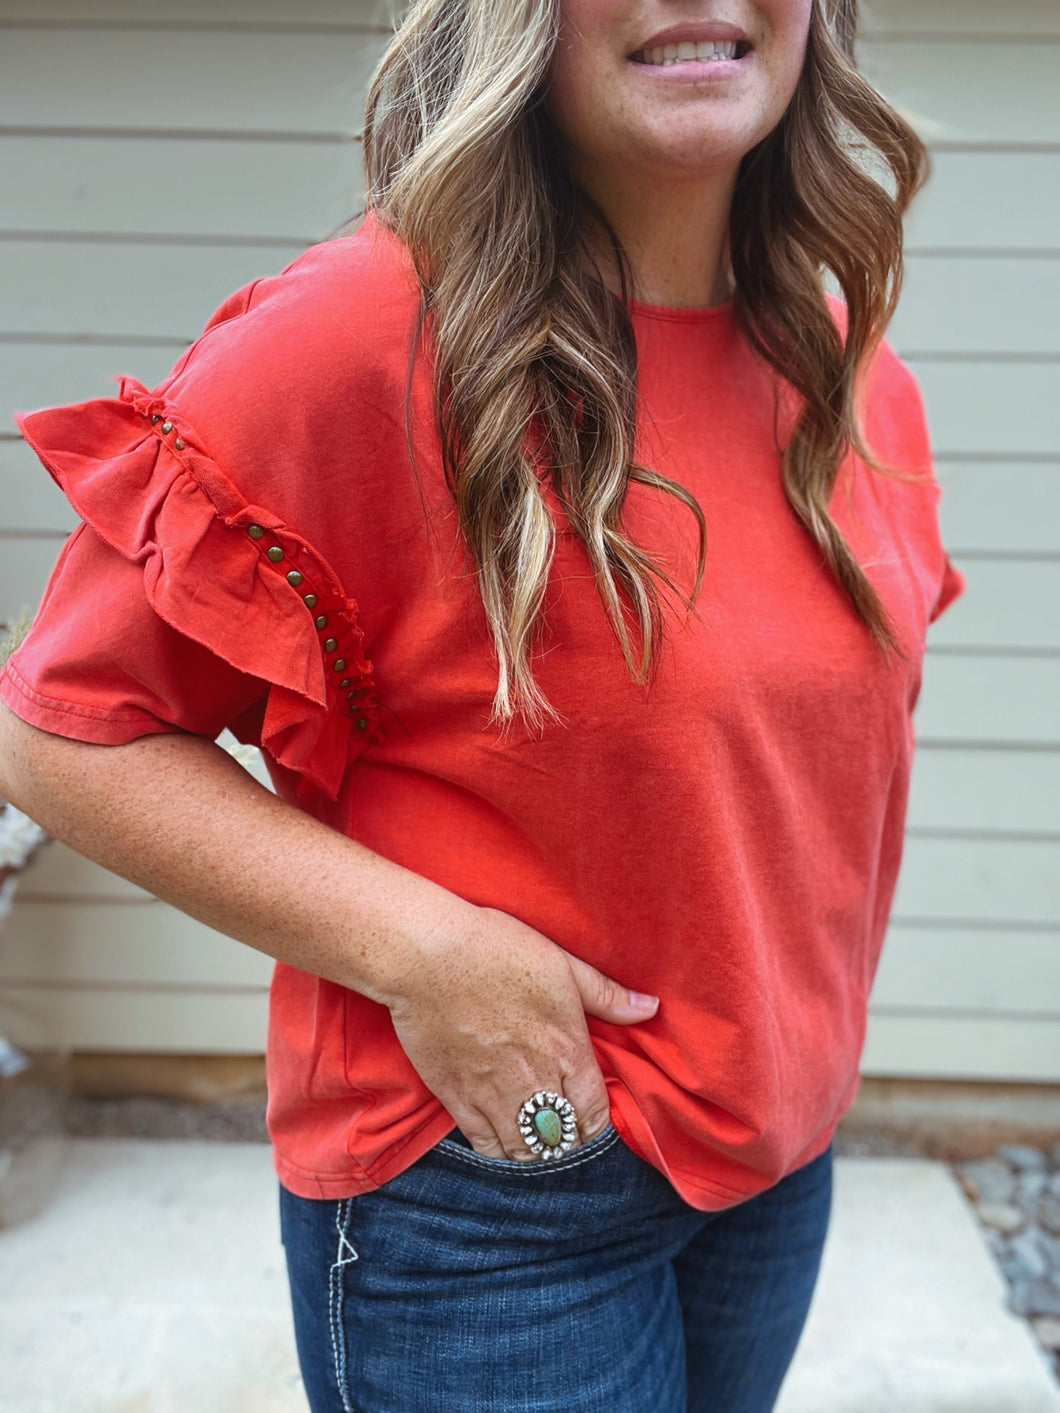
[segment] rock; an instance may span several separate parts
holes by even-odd
[[[1047,1231],[1054,1235],[1060,1236],[1060,1199],[1049,1194],[1042,1197],[1037,1204],[1037,1220]]]
[[[1045,1169],[1040,1170],[1027,1170],[1019,1173],[1016,1180],[1015,1200],[1027,1209],[1031,1209],[1046,1189],[1049,1175]]]
[[[1009,1203],[993,1202],[978,1205],[978,1214],[981,1221],[986,1225],[1007,1234],[1019,1231],[1026,1224],[1026,1217],[1019,1208]]]
[[[1044,1280],[1023,1283],[1012,1290],[1009,1297],[1009,1306],[1015,1314],[1028,1318],[1041,1316],[1060,1319],[1060,1289]]]
[[[1020,1172],[1031,1171],[1046,1171],[1048,1164],[1046,1154],[1040,1150],[1027,1144],[1006,1144],[997,1149],[996,1156],[1010,1167]]]
[[[1048,1276],[1051,1266],[1050,1254],[1046,1246],[1049,1240],[1047,1236],[1032,1226],[1011,1237],[1006,1243],[1006,1248],[1000,1262],[1007,1278],[1013,1284],[1042,1279]]]
[[[1040,1343],[1053,1350],[1060,1350],[1060,1318],[1045,1316],[1032,1320],[1032,1327]]]
[[[1041,1229],[1037,1229],[1039,1238],[1039,1246],[1048,1261],[1051,1268],[1060,1274],[1060,1238],[1052,1235]]]
[[[1056,1142],[1051,1149],[1050,1160],[1053,1167],[1060,1169],[1060,1142]]]
[[[1055,1172],[1047,1179],[1046,1188],[1052,1195],[1060,1199],[1060,1172]]]
[[[997,1231],[987,1228],[982,1232],[987,1245],[996,1261],[1001,1262],[1008,1254],[1009,1239]]]
[[[963,1163],[957,1166],[957,1174],[968,1196],[977,1203],[1007,1203],[1015,1193],[1015,1178],[1007,1166],[995,1157]]]

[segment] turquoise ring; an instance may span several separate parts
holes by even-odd
[[[574,1147],[577,1136],[577,1121],[574,1107],[566,1098],[552,1091],[539,1091],[530,1097],[520,1108],[517,1121],[520,1132],[526,1144],[534,1154],[546,1160],[561,1157]]]

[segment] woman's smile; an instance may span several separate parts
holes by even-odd
[[[701,180],[725,174],[732,182],[743,158],[777,126],[793,96],[803,64],[812,0],[719,0],[714,4],[669,0],[563,0],[560,38],[552,61],[547,106],[581,181],[600,202],[605,184]]]
[[[735,26],[720,21],[673,26],[652,36],[629,57],[630,64],[652,81],[696,83],[725,81],[746,72],[752,62],[754,49],[748,36]]]

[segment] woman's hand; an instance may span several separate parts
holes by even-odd
[[[594,1137],[608,1125],[610,1111],[606,1086],[592,1050],[584,1015],[588,1014],[619,1024],[633,1024],[654,1016],[659,1000],[631,992],[513,916],[491,908],[475,908],[471,927],[454,942],[451,934],[429,939],[414,971],[404,978],[400,996],[389,1003],[397,1036],[417,1072],[481,1155],[534,1161],[517,1127],[518,1109],[537,1090],[552,1090],[564,1096],[575,1106],[582,1143]]]

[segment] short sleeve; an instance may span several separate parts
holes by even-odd
[[[965,575],[955,566],[941,535],[940,510],[943,488],[937,477],[924,396],[917,378],[885,338],[881,344],[874,362],[869,384],[868,420],[869,442],[884,464],[918,478],[912,482],[890,481],[890,487],[895,503],[901,505],[909,552],[922,582],[927,623],[934,623],[966,589]]]
[[[966,589],[966,577],[953,563],[948,552],[944,552],[944,566],[938,596],[932,610],[929,622],[934,623],[942,614]]]
[[[33,627],[0,676],[0,697],[25,721],[51,733],[98,744],[122,745],[144,735],[181,731],[214,738],[231,725],[241,725],[244,737],[253,735],[254,707],[262,707],[269,691],[267,682],[234,669],[216,654],[167,625],[148,604],[142,569],[106,544],[92,528],[84,523],[69,538],[54,570]]]
[[[31,632],[0,674],[0,696],[23,720],[58,735],[116,746],[145,735],[178,730],[214,738],[227,727],[299,777],[298,791],[317,790],[337,800],[347,768],[368,747],[385,739],[357,606],[305,527],[347,507],[324,501],[319,467],[331,461],[320,430],[332,427],[331,390],[315,374],[339,361],[322,337],[318,305],[331,299],[328,270],[339,265],[339,253],[305,256],[291,275],[251,285],[227,299],[168,378],[151,392],[133,377],[120,376],[118,396],[15,415],[19,429],[83,521],[58,560]],[[307,350],[272,405],[272,425],[262,430],[264,388],[282,377],[294,330]],[[270,295],[250,321],[251,296],[260,283]],[[265,472],[259,467],[259,446],[273,459]]]

